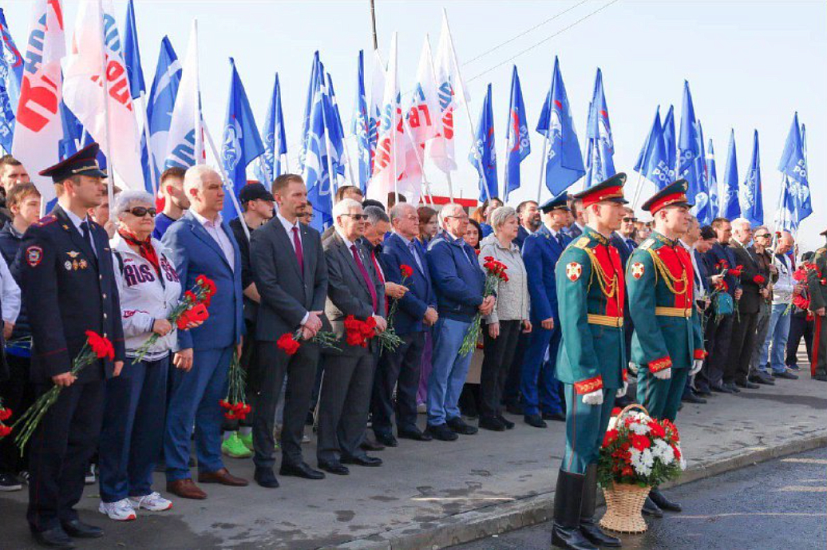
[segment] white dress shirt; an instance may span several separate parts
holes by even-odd
[[[2,283],[2,319],[7,322],[15,325],[21,306],[21,291],[10,272],[8,267],[4,259],[0,257],[0,279]]]
[[[208,220],[190,208],[191,213],[195,218],[204,228],[207,232],[218,244],[231,268],[234,272],[235,266],[235,259],[234,248],[222,225],[222,217],[220,213],[216,216],[215,221]]]

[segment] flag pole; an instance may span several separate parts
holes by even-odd
[[[642,173],[638,170],[638,179],[636,185],[634,196],[632,203],[632,209],[635,210],[639,199],[642,188]],[[640,167],[645,170],[649,159],[645,157],[650,144],[651,136],[651,132],[647,134],[646,141],[644,145],[644,165]]]
[[[370,0],[370,5],[372,28],[372,35],[373,41],[374,51],[378,50],[378,41],[376,24],[375,7],[375,0]]]
[[[450,171],[449,171],[447,172],[446,172],[448,188],[449,190],[449,195],[452,203],[454,203],[455,199],[453,191],[452,180]]]
[[[145,141],[147,145],[148,160],[150,167],[150,177],[154,196],[158,197],[158,184],[155,171],[156,165],[151,145],[149,124],[146,107],[145,93],[143,91],[139,93],[140,105],[140,109],[143,120]]]
[[[115,184],[114,169],[114,163],[112,157],[109,112],[109,90],[107,74],[106,51],[106,45],[104,33],[104,26],[102,0],[97,0],[98,13],[99,13],[100,34],[102,50],[101,67],[101,78],[103,83],[105,128],[106,138],[105,140],[108,175],[110,180],[107,189],[108,201],[111,207],[114,203],[114,188]]]
[[[424,161],[420,156],[419,149],[412,136],[409,124],[403,115],[402,119],[403,125],[403,130],[411,141],[415,157],[420,168],[425,189],[427,195],[430,199],[432,205],[434,202],[430,189],[430,185],[425,174],[424,165]],[[425,200],[421,200],[424,204]]]
[[[201,123],[204,135],[206,138],[209,146],[217,165],[225,187],[229,193],[238,216],[242,220],[241,226],[248,241],[250,238],[250,232],[247,225],[244,221],[243,212],[239,203],[235,192],[224,168],[223,164],[220,160],[221,158],[210,133],[205,120],[202,119]]]
[[[537,193],[537,199],[538,205],[540,201],[543,181],[545,173],[546,164],[547,160],[547,155],[548,137],[544,135],[543,144],[542,154],[541,161],[541,168],[539,178]]]

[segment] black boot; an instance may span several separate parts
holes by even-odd
[[[657,504],[655,504],[651,497],[647,496],[643,506],[642,511],[643,515],[648,515],[657,518],[662,518],[664,514],[661,508],[659,508]]]
[[[598,550],[583,534],[580,528],[580,515],[584,481],[584,475],[571,473],[560,470],[558,476],[554,500],[554,518],[552,534],[552,545],[558,548],[573,550]]]
[[[678,512],[682,512],[682,507],[680,504],[670,501],[666,496],[661,493],[657,487],[653,487],[650,492],[650,498],[658,507],[665,511]]]
[[[597,464],[592,464],[587,467],[584,483],[580,517],[580,529],[582,533],[589,541],[598,546],[605,547],[612,547],[617,548],[622,546],[620,539],[606,534],[602,531],[595,520],[595,513],[597,490]]]

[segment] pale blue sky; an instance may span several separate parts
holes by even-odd
[[[386,54],[393,30],[399,32],[400,85],[404,91],[412,87],[424,34],[429,33],[433,50],[437,47],[442,6],[448,10],[457,52],[471,97],[472,117],[476,123],[486,84],[493,83],[496,134],[501,171],[512,62],[518,65],[532,134],[532,153],[523,164],[523,188],[511,196],[514,201],[536,196],[542,143],[533,131],[549,82],[555,54],[559,56],[581,146],[596,67],[602,68],[616,151],[615,168],[629,172],[630,194],[638,178],[631,170],[659,103],[663,114],[673,103],[679,116],[683,79],[689,80],[697,116],[703,123],[705,137],[714,139],[719,178],[723,173],[730,127],[735,129],[740,175],[742,180],[751,154],[753,128],[760,134],[765,220],[771,223],[778,198],[780,177],[776,167],[795,110],[807,127],[810,179],[815,213],[801,226],[804,248],[812,248],[824,241],[817,234],[825,228],[825,164],[819,152],[827,149],[827,110],[824,105],[827,86],[827,4],[822,1],[585,1],[376,0],[380,49]],[[263,119],[276,70],[280,74],[291,164],[294,168],[312,53],[318,49],[328,71],[332,74],[345,126],[352,116],[358,49],[372,50],[368,0],[310,1],[238,1],[135,0],[145,77],[151,82],[161,37],[168,34],[180,58],[184,56],[192,17],[199,18],[202,95],[206,120],[216,135],[223,124],[229,85],[229,55],[234,57],[260,125]],[[453,178],[465,197],[477,195],[477,175],[465,160],[471,141],[466,115],[457,116],[459,170]],[[23,50],[30,17],[28,0],[7,0],[2,4],[16,42]],[[568,12],[471,63],[466,62],[571,7]],[[76,0],[63,0],[68,33],[72,32],[77,6]],[[436,192],[445,193],[444,177],[429,170]],[[123,18],[127,2],[115,0],[116,16]],[[654,188],[646,184],[644,196]],[[509,59],[538,43],[533,49]]]

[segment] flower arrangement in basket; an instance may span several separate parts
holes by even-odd
[[[500,281],[507,282],[508,278],[506,265],[490,256],[485,256],[483,266],[486,272],[483,299],[488,297],[494,295]],[[470,325],[463,340],[462,345],[459,351],[460,356],[464,356],[476,349],[480,334],[481,326],[482,314],[477,312]]]
[[[598,467],[598,482],[603,488],[608,510],[600,522],[601,527],[625,533],[643,533],[648,528],[640,512],[651,488],[680,476],[686,465],[680,446],[680,438],[677,428],[667,419],[661,421],[651,418],[645,408],[634,403],[622,409],[614,409],[600,452]],[[634,412],[635,407],[643,412]]]

